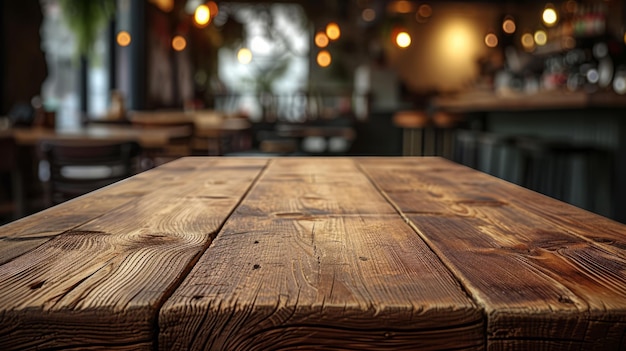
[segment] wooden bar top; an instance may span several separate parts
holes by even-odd
[[[626,344],[626,226],[440,158],[205,158],[181,159],[4,226],[0,230],[0,349],[109,349],[212,350],[341,349],[360,350],[482,350],[623,349]]]

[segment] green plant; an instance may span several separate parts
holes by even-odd
[[[77,54],[87,56],[91,53],[92,46],[96,39],[99,31],[105,26],[115,11],[115,0],[60,0],[60,5],[63,12],[63,16],[67,23],[70,30],[75,34],[77,41]]]

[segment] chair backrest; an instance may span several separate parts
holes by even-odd
[[[140,152],[140,146],[134,142],[83,141],[42,141],[40,147],[42,158],[49,163],[48,200],[53,205],[87,193],[126,178],[134,174],[136,169],[136,158]]]

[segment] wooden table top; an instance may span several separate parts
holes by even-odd
[[[0,350],[30,348],[267,350],[305,348],[393,350],[466,349],[512,350],[569,349],[623,349],[626,341],[626,226],[439,158],[183,158],[0,228]]]

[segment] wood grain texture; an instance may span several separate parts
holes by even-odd
[[[383,350],[482,349],[484,340],[483,315],[433,253],[382,197],[349,159],[273,159],[266,170],[183,283],[161,309],[159,320],[159,349],[179,349],[244,350],[321,349]]]
[[[266,164],[267,160],[190,158],[175,162],[62,205],[16,224],[0,228],[2,238],[21,237],[16,230],[29,234],[50,233],[51,238],[40,245],[10,259],[0,266],[0,350],[43,348],[64,349],[145,349],[154,347],[157,312],[163,301],[180,282],[200,254],[207,248],[217,231]],[[49,218],[54,219],[49,228]]]
[[[486,175],[441,159],[431,158],[421,159],[407,158],[384,162],[374,159],[360,159],[359,164],[438,255],[462,282],[469,293],[486,310],[488,350],[621,349],[626,348],[626,250],[626,227],[622,225]]]

